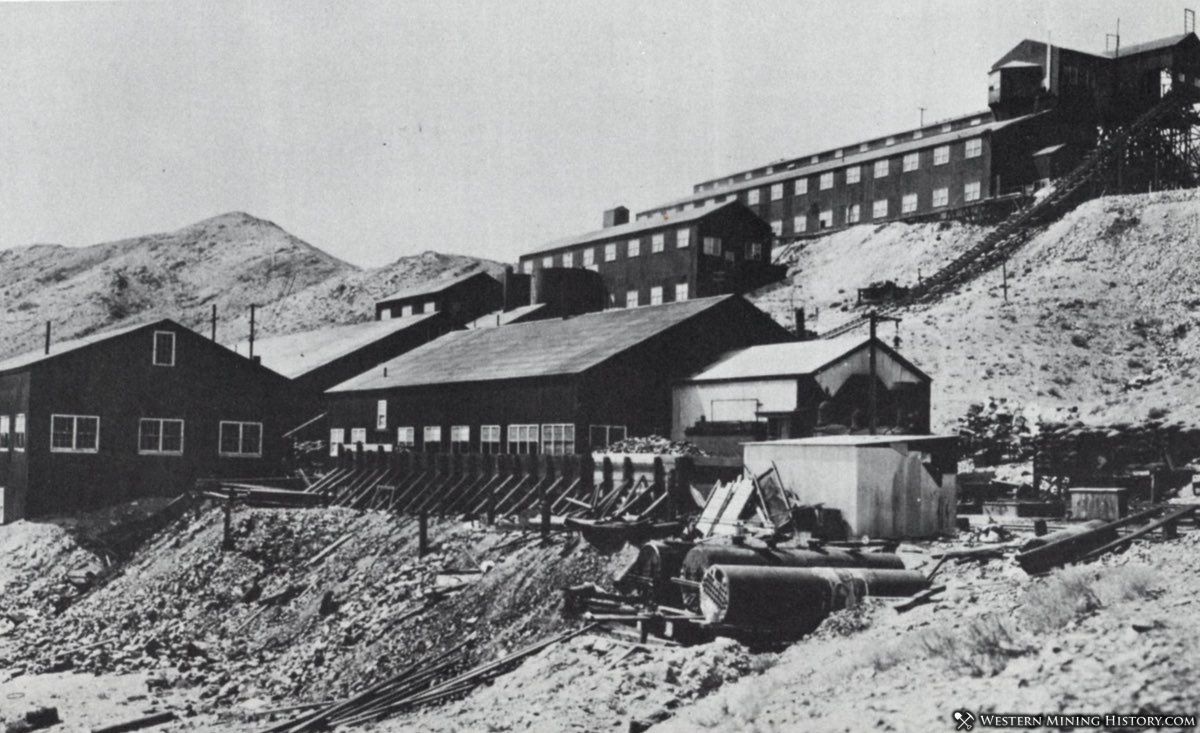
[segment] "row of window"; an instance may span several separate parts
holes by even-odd
[[[949,187],[941,187],[932,190],[931,208],[946,207],[949,203]],[[919,197],[917,193],[909,193],[901,197],[901,214],[917,212],[919,205]],[[981,197],[981,185],[979,181],[964,183],[963,198],[965,202],[978,201]],[[884,218],[889,216],[889,199],[880,199],[872,202],[872,218]],[[844,222],[848,224],[858,223],[861,219],[861,204],[852,204],[845,207]],[[833,226],[833,212],[831,208],[818,212],[817,221],[821,229]],[[793,218],[793,233],[804,233],[808,227],[808,215],[799,215]],[[783,234],[783,221],[778,219],[770,223],[777,237]]]
[[[478,442],[473,442],[471,425],[450,425],[448,444],[443,442],[443,426],[422,426],[422,445],[425,452],[467,453],[475,449],[486,454],[529,454],[568,455],[576,453],[576,429],[574,423],[558,424],[511,424],[507,426],[507,440],[503,442],[501,425],[481,425],[478,430]],[[598,447],[607,446],[626,438],[626,427],[618,425],[591,425],[590,432],[591,445]],[[411,449],[416,445],[416,426],[397,427],[395,445]],[[367,428],[350,428],[348,445],[368,444]],[[330,432],[330,446],[347,445],[347,431],[343,428],[332,428]]]
[[[601,247],[589,248],[580,251],[580,260],[576,263],[576,252],[570,251],[555,255],[544,255],[540,261],[542,268],[555,267],[555,258],[558,257],[558,266],[568,268],[579,266],[587,269],[598,270],[596,263],[596,254],[601,251]],[[724,246],[721,237],[703,237],[701,243],[702,251],[706,256],[723,257],[731,262],[736,261],[736,252]],[[604,262],[613,262],[619,259],[621,242],[612,242],[602,246]],[[751,242],[745,246],[745,258],[751,260],[759,260],[763,258],[764,246],[762,242]],[[641,256],[641,240],[633,239],[625,243],[625,257],[631,259]],[[689,229],[679,229],[677,233],[675,243],[677,249],[687,248],[690,243],[690,238],[678,238]],[[532,273],[535,261],[531,258],[523,263],[522,270],[527,274]],[[652,252],[656,253],[665,251],[665,242],[652,246]],[[655,239],[662,237],[662,234],[656,234]]]
[[[383,319],[389,319],[395,317],[407,317],[415,314],[414,305],[410,304],[400,306],[398,314],[394,312],[392,308],[384,308],[381,314]],[[423,308],[421,314],[437,313],[437,305],[435,301],[428,301],[423,304]]]
[[[52,414],[51,419],[50,451],[62,453],[97,453],[100,445],[100,417],[91,415]],[[180,456],[184,453],[184,420],[169,418],[140,418],[138,425],[138,454]],[[262,424],[258,422],[219,421],[218,455],[230,457],[262,457]],[[0,450],[24,451],[26,447],[26,420],[24,414],[17,414],[11,422],[8,416],[0,416]]]

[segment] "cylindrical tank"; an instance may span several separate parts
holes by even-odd
[[[712,565],[780,567],[848,567],[904,570],[902,558],[893,553],[861,552],[838,549],[823,549],[773,548],[725,544],[704,544],[693,547],[684,558],[678,577],[699,583]],[[682,602],[689,608],[696,609],[697,595],[693,592],[683,592]]]
[[[682,602],[679,585],[670,580],[678,576],[686,555],[694,545],[689,542],[654,540],[643,544],[635,560],[616,581],[614,587],[620,592],[637,594],[660,605],[680,606]]]
[[[929,582],[921,572],[906,570],[836,567],[776,567],[713,565],[706,571],[701,585],[700,610],[707,623],[764,631],[788,631],[800,634],[810,633],[833,611],[849,607],[868,597],[909,596],[929,587]]]

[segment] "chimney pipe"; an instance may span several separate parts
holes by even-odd
[[[47,320],[46,325],[45,335],[44,354],[49,356],[51,344],[51,321]]]
[[[214,303],[211,310],[211,340],[216,342],[217,338],[217,305]]]
[[[796,336],[798,340],[806,340],[806,316],[805,309],[802,307],[794,309],[794,319]]]
[[[256,321],[255,319],[257,306],[251,303],[250,308],[250,322],[249,345],[249,358],[254,359],[254,351],[255,329]]]

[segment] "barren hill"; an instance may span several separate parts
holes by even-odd
[[[1194,329],[1200,302],[1200,190],[1100,198],[1086,203],[1049,226],[1016,252],[1009,262],[1009,300],[1004,300],[999,269],[972,281],[938,302],[908,309],[899,328],[904,353],[934,378],[933,409],[935,427],[950,427],[971,403],[1001,397],[1022,406],[1032,416],[1075,417],[1092,424],[1140,421],[1153,415],[1200,426],[1200,376],[1196,372],[1199,338]],[[892,279],[903,285],[915,283],[918,267],[927,274],[985,234],[987,229],[959,224],[897,224],[862,226],[815,240],[794,258],[789,285],[766,288],[752,298],[784,322],[791,322],[791,305],[821,309],[816,326],[822,332],[851,317],[856,288],[877,280]],[[888,324],[879,334],[890,341],[896,331]]]
[[[55,341],[151,317],[172,317],[207,334],[211,304],[218,305],[219,340],[229,344],[246,336],[250,303],[261,305],[259,317],[260,334],[284,333],[324,324],[370,319],[375,298],[414,282],[480,267],[497,274],[502,266],[489,260],[430,252],[401,258],[387,266],[364,270],[336,258],[294,236],[272,223],[238,211],[211,218],[174,231],[82,247],[40,244],[0,251],[0,272],[5,276],[0,292],[0,355],[40,348],[46,320],[52,322]]]

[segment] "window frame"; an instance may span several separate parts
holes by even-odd
[[[963,194],[964,202],[973,202],[981,200],[982,192],[981,182],[977,180],[964,183]]]
[[[752,188],[747,190],[747,205],[758,205],[761,200],[761,191],[757,188]]]
[[[376,425],[376,430],[387,430],[387,423],[388,401],[385,399],[379,399],[377,402]]]
[[[452,425],[450,428],[450,438],[449,445],[451,453],[465,453],[470,452],[471,445],[470,430],[470,425]]]
[[[659,232],[652,235],[651,240],[651,253],[662,253],[665,249],[665,235],[663,232]]]
[[[14,417],[12,439],[13,451],[18,452],[25,452],[26,448],[26,438],[27,430],[25,413],[16,413]]]
[[[873,168],[873,178],[878,179],[888,177],[890,174],[890,160],[886,158],[875,161]]]
[[[677,283],[674,287],[674,298],[675,302],[683,302],[688,300],[688,296],[689,286],[687,282],[680,283]],[[682,297],[679,296],[682,288]]]
[[[617,260],[617,242],[611,242],[604,245],[604,262],[613,262]]]
[[[793,216],[793,233],[802,233],[807,231],[807,223],[808,217],[804,214]]]
[[[553,255],[547,255],[542,258],[542,268],[553,268]]]
[[[640,306],[640,292],[636,289],[631,289],[626,292],[625,297],[625,308],[631,308]]]
[[[7,451],[11,450],[12,442],[12,432],[11,417],[8,415],[0,415],[0,450]]]
[[[634,238],[627,241],[627,257],[630,258],[639,257],[642,249],[640,248],[641,242],[640,238]]]
[[[918,152],[912,152],[904,155],[902,159],[902,172],[909,172],[919,170],[920,164],[920,156]]]
[[[506,448],[506,453],[518,455],[535,455],[540,449],[540,426],[536,424],[518,424],[508,424],[507,429],[508,442]],[[521,450],[527,448],[532,445],[535,450]],[[530,440],[530,435],[534,436]]]
[[[346,433],[344,428],[330,428],[329,443],[331,447],[335,445],[341,445],[345,443]]]
[[[949,187],[934,188],[932,192],[932,208],[938,208],[948,206],[949,200]],[[943,200],[939,204],[939,194],[941,194],[940,198]]]
[[[676,230],[675,236],[676,244],[676,249],[685,249],[690,247],[690,239],[691,229],[688,227],[681,227]]]
[[[94,454],[98,453],[100,440],[100,418],[96,415],[87,415],[52,413],[50,423],[51,438],[50,443],[50,453],[67,453]],[[55,418],[71,419],[71,437],[72,447],[56,447],[54,438],[55,434]],[[90,448],[79,448],[79,432],[78,427],[80,419],[87,419],[96,420],[94,445]]]
[[[781,200],[784,196],[784,187],[782,182],[770,185],[770,200],[773,201]]]
[[[828,190],[834,187],[834,175],[832,171],[829,172],[822,173],[819,178],[819,190]]]
[[[367,436],[367,429],[365,428],[350,428],[349,435],[349,444],[354,446],[360,443],[365,445],[368,443]],[[355,438],[361,435],[361,440]]]
[[[562,264],[564,268],[570,268],[574,267],[574,253],[569,251],[562,254]]]
[[[847,184],[856,184],[861,182],[861,166],[851,166],[845,169],[845,180]]]
[[[162,367],[174,367],[176,364],[176,335],[174,331],[155,330],[153,333],[152,346],[152,365]],[[170,336],[170,363],[164,363],[159,361],[159,336]]]
[[[138,455],[172,456],[179,457],[184,455],[185,445],[185,421],[180,418],[153,418],[141,417],[138,423]],[[165,437],[165,423],[179,423],[179,450],[167,450],[163,448]],[[157,436],[158,448],[154,450],[143,448],[143,426],[147,423],[158,423],[158,432]]]
[[[848,206],[846,210],[846,224],[852,224],[859,223],[861,220],[861,206],[859,203],[855,203]]]
[[[983,156],[982,155],[982,137],[975,137],[964,140],[964,158],[969,159]]]
[[[950,159],[950,144],[935,147],[933,153],[933,165],[936,166],[945,165],[949,163]]]
[[[502,451],[502,433],[500,424],[484,424],[480,426],[480,452],[484,454],[493,455],[499,455]],[[489,450],[486,446],[495,446],[495,450]],[[494,430],[494,440],[489,439],[489,436],[493,434]]]
[[[550,423],[541,425],[541,440],[539,444],[540,452],[545,455],[575,455],[576,441],[576,427],[574,423]]]
[[[773,219],[770,223],[771,228],[775,237],[780,237],[783,235],[783,219]]]
[[[586,268],[595,265],[595,250],[591,246],[582,250],[582,265]]]
[[[919,196],[916,192],[912,193],[904,194],[901,199],[901,214],[916,212],[919,206]]]
[[[808,180],[805,176],[800,178],[794,179],[793,196],[797,196],[806,195],[808,192]]]
[[[408,447],[415,447],[415,426],[398,426],[396,429],[396,445]],[[403,437],[407,433],[407,441]]]
[[[263,445],[265,432],[263,428],[263,423],[259,421],[244,421],[220,420],[218,428],[218,453],[219,457],[240,458],[261,458],[263,454]],[[224,451],[223,442],[224,430],[226,425],[234,425],[238,427],[238,453]],[[258,427],[258,447],[257,452],[247,452],[243,450],[245,439],[245,427],[253,425]]]
[[[888,198],[884,198],[882,199],[877,199],[873,201],[872,215],[872,219],[886,218],[889,214],[890,207]],[[882,204],[882,213],[880,213],[880,208]]]
[[[650,287],[650,296],[649,304],[650,306],[663,304],[663,299],[664,295],[663,286],[659,285]],[[657,301],[656,298],[656,290],[657,292]]]

